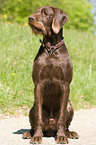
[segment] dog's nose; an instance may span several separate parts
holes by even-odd
[[[29,19],[30,22],[32,22],[36,19],[35,18],[34,16],[30,16]]]

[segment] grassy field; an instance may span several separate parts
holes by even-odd
[[[16,24],[0,23],[0,108],[1,112],[0,114],[7,112],[7,113],[14,114],[16,110],[22,109],[26,111],[29,108],[33,105],[34,99],[34,86],[32,82],[32,77],[31,79],[33,61],[36,54],[40,45],[39,40],[40,36],[37,37],[31,34],[31,30],[27,24],[20,26]],[[72,104],[74,107],[76,109],[92,107],[96,106],[96,36],[90,33],[86,32],[82,32],[74,30],[64,30],[65,41],[70,55],[73,63],[74,73],[73,80],[71,84],[71,90],[70,97]]]

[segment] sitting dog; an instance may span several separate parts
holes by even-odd
[[[68,129],[73,117],[74,111],[69,99],[70,85],[70,84],[72,80],[72,71],[73,73],[72,63],[66,47],[65,44],[63,36],[63,26],[68,19],[68,16],[63,11],[58,8],[57,8],[50,6],[44,6],[46,7],[42,7],[35,12],[35,14],[31,15],[28,20],[29,24],[32,29],[33,33],[38,34],[42,34],[43,36],[43,41],[40,40],[41,44],[40,48],[35,58],[34,62],[33,71],[32,75],[35,86],[34,92],[35,100],[34,106],[31,109],[29,115],[31,125],[31,129],[30,131],[23,134],[23,138],[31,138],[31,143],[41,143],[43,134],[47,136],[53,136],[57,134],[57,140],[56,142],[60,144],[64,143],[68,143],[68,137],[71,138],[78,138],[78,134],[75,132],[70,132],[69,129]]]

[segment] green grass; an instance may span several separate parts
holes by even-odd
[[[73,76],[73,80],[71,86],[71,90],[70,97],[72,101],[72,103],[75,108],[76,109],[92,107],[96,107],[96,36],[90,33],[85,32],[73,31],[69,30],[71,31],[65,31],[66,45],[67,43],[68,48],[73,64],[74,73]]]
[[[0,107],[1,113],[10,112],[8,113],[14,114],[15,110],[17,110],[20,108],[24,108],[25,110],[33,105],[34,99],[34,85],[32,82],[32,76],[31,78],[33,61],[36,54],[40,45],[39,40],[40,36],[37,37],[31,34],[31,30],[27,24],[27,26],[23,26],[23,24],[21,27],[16,24],[14,24],[0,23]],[[92,107],[96,106],[96,36],[90,33],[86,32],[82,32],[74,30],[65,30],[64,32],[65,40],[68,50],[72,60],[74,71],[73,82],[72,80],[71,86],[71,90],[70,97],[72,104],[76,110],[77,109],[91,107]]]

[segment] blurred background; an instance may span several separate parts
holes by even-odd
[[[64,11],[68,15],[69,19],[64,26],[64,34],[65,42],[72,60],[73,66],[73,79],[71,85],[70,99],[75,110],[83,108],[87,108],[96,107],[96,0],[0,0],[0,115],[5,114],[28,114],[29,109],[31,108],[34,102],[34,85],[32,81],[32,76],[31,78],[33,62],[36,55],[40,46],[39,39],[42,39],[42,36],[36,36],[31,33],[31,29],[28,25],[28,17],[38,9],[42,6],[49,5],[58,7]]]
[[[27,20],[28,16],[36,11],[36,9],[40,8],[42,6],[46,5],[50,5],[58,7],[65,11],[68,15],[70,20],[67,24],[66,27],[71,29],[76,28],[76,29],[85,30],[94,31],[94,27],[96,24],[96,1],[94,0],[75,0],[74,1],[70,0],[35,0],[0,0],[0,20],[3,21],[11,22],[16,23],[14,22],[20,23],[27,22]]]

